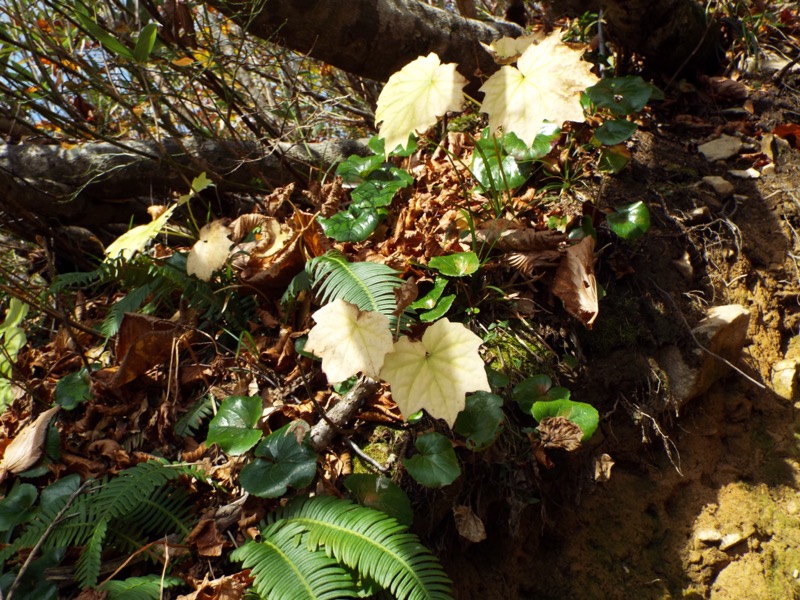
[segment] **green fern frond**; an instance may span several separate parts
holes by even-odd
[[[231,553],[232,560],[241,561],[244,568],[249,568],[255,579],[254,587],[260,596],[272,600],[334,600],[357,597],[357,589],[351,575],[340,566],[338,562],[321,551],[310,551],[297,541],[305,532],[303,525],[291,522],[280,522],[266,528],[263,542],[249,542]]]
[[[109,310],[107,315],[101,326],[100,331],[104,336],[109,337],[117,334],[123,320],[125,313],[134,312],[138,310],[143,304],[152,291],[154,286],[151,282],[131,291],[125,296],[114,303]]]
[[[306,269],[312,280],[312,289],[316,288],[320,296],[320,304],[326,304],[336,299],[341,299],[357,306],[363,311],[372,311],[381,312],[392,320],[397,306],[393,290],[402,284],[399,273],[387,266],[378,263],[364,262],[350,263],[341,252],[331,251],[308,262]]]
[[[179,586],[184,582],[180,579],[175,577],[167,577],[163,578],[159,575],[148,575],[150,576],[134,577],[123,580],[115,580],[107,581],[97,588],[100,591],[108,592],[107,600],[158,600],[161,596],[161,590]]]
[[[189,408],[187,412],[179,418],[174,427],[174,433],[179,436],[183,437],[192,435],[203,422],[209,419],[214,413],[213,397],[209,395],[202,398]]]
[[[76,569],[76,579],[86,585],[94,585],[98,578],[101,566],[102,552],[109,520],[103,519],[95,525],[91,536],[88,542],[85,546],[77,562]]]
[[[272,600],[273,596],[259,583],[260,579],[283,579],[273,575],[273,563],[278,559],[252,559],[256,556],[263,557],[279,551],[286,557],[293,551],[294,570],[300,570],[299,545],[305,549],[304,561],[308,561],[323,548],[326,554],[347,567],[362,580],[369,580],[402,600],[444,600],[452,598],[449,579],[437,560],[406,527],[384,513],[332,497],[322,496],[295,501],[270,516],[268,526],[262,533],[264,540],[260,543],[251,543],[246,551],[241,549],[235,560],[243,560],[247,555],[252,573],[256,579],[257,591]],[[268,544],[276,548],[262,549]],[[288,596],[276,595],[274,599]]]

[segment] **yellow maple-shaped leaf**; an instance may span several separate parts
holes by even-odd
[[[491,391],[483,363],[478,351],[482,342],[480,338],[460,323],[454,323],[442,318],[426,330],[420,342],[411,341],[403,335],[394,346],[394,351],[386,356],[380,377],[390,384],[393,399],[406,417],[424,408],[432,417],[444,419],[452,427],[459,412],[464,409],[466,393],[477,391]]]
[[[230,236],[232,232],[220,219],[206,225],[200,230],[198,241],[194,244],[187,257],[186,268],[188,275],[194,275],[204,281],[210,281],[212,273],[224,265],[229,256],[232,243]]]
[[[106,260],[112,260],[121,257],[129,261],[136,253],[142,252],[147,244],[161,231],[178,205],[173,204],[150,223],[134,227],[122,235],[109,245],[105,250]]]
[[[357,306],[340,299],[336,299],[311,315],[316,323],[310,331],[304,349],[314,354],[322,359],[322,369],[330,383],[341,382],[360,372],[369,377],[377,377],[384,363],[384,358],[393,348],[391,331],[388,318],[379,312],[361,311]]]
[[[387,154],[400,145],[404,146],[412,132],[423,132],[436,123],[437,119],[452,110],[460,110],[463,102],[462,88],[468,81],[456,71],[456,63],[442,64],[436,53],[431,53],[427,56],[415,59],[390,77],[378,98],[375,116],[379,125],[379,136],[385,140],[385,147]]]
[[[504,66],[487,80],[479,90],[486,94],[480,110],[489,115],[489,123],[492,131],[501,126],[505,132],[513,132],[527,144],[531,145],[546,119],[560,125],[565,121],[582,121],[584,117],[580,101],[581,92],[597,82],[597,77],[591,73],[591,64],[581,60],[582,51],[573,49],[561,42],[557,34],[553,34],[535,46],[531,46],[518,58],[517,67]]]

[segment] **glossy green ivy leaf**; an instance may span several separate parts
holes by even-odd
[[[535,402],[552,400],[569,399],[571,393],[568,389],[561,387],[554,387],[551,378],[545,374],[538,374],[522,381],[513,388],[512,393],[512,400],[516,402],[525,413],[530,412],[531,408]]]
[[[536,136],[532,144],[528,147],[514,132],[509,132],[503,135],[500,139],[506,152],[519,162],[529,162],[546,156],[552,148],[552,144],[560,137],[561,131],[559,126],[554,123],[545,123]]]
[[[648,208],[641,200],[634,203],[616,208],[615,212],[608,214],[606,218],[610,229],[620,237],[627,240],[636,240],[643,236],[648,230],[650,226],[650,213]]]
[[[473,274],[480,268],[480,261],[475,253],[470,251],[468,252],[455,253],[444,256],[439,256],[431,258],[428,266],[432,269],[436,270],[443,275],[451,277],[461,277]]]
[[[604,79],[594,85],[587,88],[586,93],[593,104],[599,108],[609,109],[615,116],[624,116],[631,115],[643,109],[657,88],[646,82],[638,76],[621,77]]]
[[[629,121],[620,119],[606,120],[595,132],[594,136],[597,141],[604,145],[611,146],[622,143],[632,137],[637,129],[636,123]]]
[[[530,167],[526,165],[523,171],[515,158],[505,153],[501,147],[495,147],[492,143],[492,138],[479,140],[476,144],[471,170],[481,192],[499,192],[518,188],[524,184],[530,173]]]
[[[500,396],[487,392],[477,392],[466,397],[466,407],[457,417],[453,429],[457,433],[466,438],[466,447],[473,451],[481,451],[489,447],[500,434],[503,428],[504,420],[504,414],[502,408],[503,400]]]
[[[366,180],[371,173],[382,166],[386,162],[382,153],[379,155],[375,155],[363,157],[356,155],[352,155],[338,165],[336,170],[336,174],[342,177],[344,183],[349,184],[359,184]]]
[[[356,205],[371,205],[377,207],[384,207],[389,205],[397,192],[413,183],[413,177],[405,170],[392,167],[388,170],[378,170],[372,173],[369,178],[351,191],[351,197]]]
[[[538,422],[547,417],[563,417],[576,424],[580,427],[583,432],[582,441],[586,441],[591,438],[598,426],[599,422],[599,413],[591,404],[564,399],[563,400],[543,401],[535,402],[531,409],[531,413]]]
[[[63,376],[56,385],[54,393],[55,401],[59,404],[66,410],[73,410],[80,404],[92,398],[91,380],[85,368],[80,371]]]
[[[36,501],[37,495],[37,489],[33,485],[25,483],[17,483],[0,502],[0,532],[4,532],[12,530],[15,526],[27,520],[30,515],[30,509]]]
[[[255,428],[262,413],[262,401],[260,397],[238,396],[231,396],[224,399],[218,409],[216,416],[209,422],[207,444],[215,443],[226,453],[232,455],[239,455],[245,453],[258,443],[262,434],[261,430]]]
[[[409,526],[413,523],[413,511],[409,498],[403,490],[389,479],[382,476],[370,474],[354,474],[346,478],[344,484],[360,505],[379,510],[394,518],[401,524]]]
[[[138,37],[133,52],[134,59],[139,63],[145,63],[149,58],[155,45],[157,37],[157,25],[154,23],[150,23],[143,28]]]
[[[338,242],[358,242],[366,240],[375,230],[379,222],[379,213],[374,207],[359,207],[351,205],[348,209],[335,214],[328,218],[317,217],[318,221],[322,227],[325,234]]]
[[[409,474],[418,482],[425,487],[438,488],[448,485],[457,479],[461,473],[457,458],[450,441],[444,436],[438,433],[429,433],[418,436],[415,445],[419,453],[409,458],[404,459],[403,463]]]
[[[430,310],[436,306],[448,282],[447,278],[440,277],[436,277],[433,288],[424,296],[418,299],[409,306],[410,309],[419,310],[419,309]]]
[[[455,300],[456,296],[452,294],[442,297],[433,309],[419,314],[419,320],[426,323],[433,322],[443,317],[451,308]]]
[[[289,424],[267,436],[256,449],[255,454],[258,458],[243,468],[239,477],[240,483],[245,490],[256,496],[266,498],[277,498],[285,495],[289,487],[302,488],[311,484],[316,473],[316,464],[317,454],[309,447],[306,436],[298,442],[297,430],[293,428],[294,424]]]

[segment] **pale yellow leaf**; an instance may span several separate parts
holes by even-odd
[[[106,256],[106,260],[113,260],[120,257],[129,260],[136,254],[142,252],[147,244],[162,230],[178,205],[173,204],[160,215],[148,224],[135,227],[123,234],[108,246],[105,251]]]
[[[222,220],[216,220],[204,226],[199,233],[199,238],[190,251],[187,257],[186,267],[188,275],[194,275],[204,281],[209,281],[214,271],[223,266],[230,255],[230,250],[233,243],[230,238],[231,231]]]
[[[384,363],[384,357],[393,350],[392,337],[388,318],[381,313],[370,311],[361,311],[358,307],[343,300],[337,299],[315,312],[312,316],[316,324],[309,332],[305,350],[314,354],[322,359],[322,369],[330,383],[339,383],[360,372],[369,377],[376,377]]]
[[[590,72],[591,64],[581,60],[582,51],[573,49],[560,41],[558,34],[552,34],[537,45],[529,47],[517,60],[517,67],[504,66],[484,83],[480,91],[486,94],[480,111],[489,114],[489,125],[493,131],[502,125],[504,132],[513,132],[527,144],[531,145],[546,119],[560,125],[565,121],[583,121],[584,117],[580,101],[581,92],[597,82],[597,77]]]
[[[391,76],[384,87],[377,101],[376,120],[379,124],[379,134],[385,141],[385,149],[388,154],[399,145],[405,146],[412,132],[423,132],[436,123],[437,119],[449,111],[460,110],[463,102],[462,88],[467,82],[463,76],[456,72],[456,64],[452,63],[443,64],[434,52],[425,57],[419,57]]]
[[[394,344],[394,352],[386,355],[380,377],[390,384],[393,399],[406,417],[423,408],[435,418],[442,418],[452,427],[459,412],[464,409],[466,393],[476,391],[490,391],[483,361],[478,352],[482,340],[460,323],[454,323],[442,318],[426,330],[420,343],[403,336]]]
[[[597,285],[593,269],[595,244],[593,236],[587,236],[578,243],[567,248],[566,252],[557,270],[551,291],[562,300],[567,311],[580,320],[590,329],[598,315],[599,311]]]
[[[40,414],[35,421],[24,426],[6,448],[0,466],[0,482],[8,472],[16,474],[25,471],[33,466],[41,456],[50,420],[61,407],[57,405]]]
[[[520,55],[528,49],[531,45],[542,41],[545,37],[544,33],[540,31],[515,38],[504,36],[488,44],[481,43],[492,56],[496,63],[503,65],[512,63],[518,59]]]

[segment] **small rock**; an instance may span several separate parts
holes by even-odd
[[[761,177],[761,173],[757,170],[753,168],[749,168],[745,170],[729,170],[728,173],[732,176],[743,179],[757,179]]]
[[[723,134],[720,138],[711,141],[703,144],[698,147],[698,151],[710,162],[715,162],[719,160],[725,160],[737,155],[740,151],[742,147],[742,142],[739,138]]]
[[[659,361],[669,380],[670,391],[679,408],[709,389],[713,383],[727,373],[730,367],[724,362],[699,348],[694,350],[695,359],[689,364],[676,346],[667,346],[662,349]],[[695,338],[708,350],[732,363],[737,360],[745,343],[750,315],[749,311],[741,305],[727,305],[711,308],[704,319],[693,330]]]
[[[720,550],[725,551],[745,540],[747,536],[737,532],[724,535],[721,540],[720,545]]]
[[[779,396],[790,401],[794,400],[798,390],[798,370],[800,366],[800,359],[796,358],[789,358],[777,362],[773,365],[771,375],[771,380],[773,391]]]
[[[723,538],[722,534],[718,530],[714,529],[701,529],[696,532],[695,537],[698,541],[707,544],[715,544],[721,542]]]
[[[719,197],[724,198],[730,197],[735,192],[735,187],[729,182],[722,177],[718,176],[704,176],[701,181],[711,187]]]

